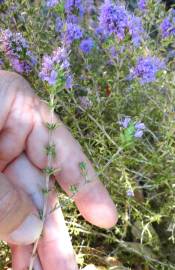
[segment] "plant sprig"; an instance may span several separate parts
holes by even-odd
[[[46,125],[48,129],[48,144],[45,149],[46,150],[47,160],[47,165],[44,169],[43,171],[45,174],[45,186],[43,192],[44,200],[44,204],[43,209],[40,213],[40,217],[42,221],[42,230],[41,235],[38,236],[38,238],[34,244],[34,245],[29,265],[29,270],[32,270],[34,265],[35,260],[37,253],[37,248],[41,237],[43,232],[44,226],[47,216],[48,202],[50,181],[52,176],[55,172],[55,170],[52,166],[53,159],[56,157],[56,153],[55,146],[53,139],[53,133],[57,126],[54,121],[54,104],[55,94],[51,92],[49,97],[50,99],[49,104],[51,104],[50,109],[50,122]]]

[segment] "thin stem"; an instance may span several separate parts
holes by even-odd
[[[34,265],[35,260],[37,253],[37,249],[41,235],[43,231],[45,223],[47,216],[48,203],[49,189],[49,184],[51,175],[46,173],[45,186],[44,199],[44,203],[42,215],[41,221],[42,219],[42,231],[38,238],[34,244],[31,257],[29,266],[29,270],[32,270]],[[51,125],[54,124],[54,95],[52,94],[50,94],[50,102],[51,106],[50,115],[50,123]],[[53,131],[52,129],[48,129],[48,139],[49,145],[52,145],[53,143]],[[51,168],[52,164],[52,160],[53,158],[52,154],[48,154],[47,168]]]
[[[117,147],[117,146],[116,142],[112,139],[106,131],[104,126],[103,126],[89,113],[87,113],[87,115],[97,126],[103,133],[112,144]],[[74,102],[78,108],[80,108],[84,113],[85,111],[85,109],[83,107],[78,104],[77,103],[76,99],[73,97],[72,97]]]

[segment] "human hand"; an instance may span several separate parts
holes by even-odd
[[[42,224],[39,218],[38,210],[42,210],[43,206],[43,189],[45,181],[42,171],[47,165],[47,157],[44,151],[45,146],[48,144],[48,130],[45,125],[49,120],[49,110],[44,102],[41,102],[29,85],[22,77],[14,73],[5,71],[0,71],[0,181],[0,239],[8,242],[12,250],[12,264],[13,270],[22,270],[28,267],[32,249],[32,244],[41,232]],[[116,209],[108,193],[96,175],[90,163],[82,151],[80,146],[71,135],[66,127],[62,123],[55,115],[54,121],[58,123],[58,127],[53,134],[57,154],[52,167],[61,169],[55,174],[55,178],[66,193],[71,197],[70,186],[73,185],[79,186],[78,191],[74,197],[74,201],[81,214],[86,220],[95,225],[104,228],[108,228],[112,226],[116,223],[117,217]],[[35,270],[73,270],[77,269],[73,250],[60,207],[51,213],[50,212],[58,202],[53,188],[50,189],[49,196],[48,214],[43,232],[38,247],[38,254],[35,263]],[[79,162],[85,162],[87,167],[87,175],[90,182],[83,184],[84,180],[79,167]]]

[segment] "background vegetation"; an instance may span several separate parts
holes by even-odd
[[[101,179],[109,191],[118,208],[119,218],[118,224],[114,228],[107,230],[100,229],[85,222],[71,201],[63,210],[77,256],[80,267],[92,263],[101,269],[166,270],[175,269],[175,161],[175,142],[174,138],[175,126],[175,72],[175,36],[171,35],[165,39],[161,35],[160,26],[162,22],[168,15],[164,5],[160,1],[148,0],[146,10],[140,10],[135,2],[134,7],[135,16],[141,17],[146,36],[142,37],[139,46],[134,46],[128,32],[120,42],[115,36],[110,36],[104,41],[97,37],[90,23],[91,19],[98,22],[99,2],[95,2],[95,11],[85,14],[81,22],[81,26],[87,35],[93,38],[95,45],[89,54],[83,53],[79,47],[80,41],[76,40],[71,46],[70,53],[71,71],[73,75],[73,85],[71,89],[63,89],[57,93],[56,111],[64,122],[79,141],[87,155],[92,161]],[[49,54],[61,44],[61,34],[55,31],[56,16],[63,16],[64,12],[63,4],[52,8],[47,8],[45,3],[38,1],[30,3],[26,0],[14,1],[6,0],[0,6],[0,28],[4,30],[8,28],[13,32],[20,32],[26,39],[32,52],[37,59],[37,63],[29,74],[23,74],[43,100],[48,100],[46,83],[41,81],[38,75],[41,68],[43,54]],[[165,62],[165,67],[156,74],[156,79],[149,83],[141,84],[139,78],[129,79],[128,76],[137,62],[138,57],[147,55],[156,56]],[[135,139],[130,125],[124,128],[120,121],[125,117],[131,117],[131,123],[142,122],[145,126],[143,136]],[[10,252],[5,244],[1,242],[0,251],[0,269],[10,269]],[[13,69],[7,56],[1,47],[0,57],[3,61],[2,68],[8,70]],[[64,201],[67,196],[59,192],[58,196]],[[115,47],[116,54],[111,55],[110,47]]]

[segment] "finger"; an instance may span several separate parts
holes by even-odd
[[[53,142],[54,140],[57,155],[53,163],[54,168],[61,169],[55,175],[58,181],[67,194],[71,195],[70,187],[75,184],[79,191],[75,197],[75,202],[82,215],[90,222],[101,227],[108,228],[114,225],[117,220],[116,208],[107,191],[98,178],[90,162],[86,157],[77,141],[73,138],[67,128],[55,117],[54,121],[58,123],[58,128],[53,131]],[[50,121],[49,116],[50,113],[45,105],[40,103],[40,104],[35,111],[34,118],[34,124],[33,129],[27,141],[27,153],[32,162],[39,168],[42,169],[47,166],[47,158],[44,149],[48,144],[48,131],[44,124]],[[86,165],[86,177],[89,181],[87,184],[87,182],[82,174],[80,167],[82,163]]]
[[[68,233],[61,210],[62,209],[58,209],[52,212],[53,209],[57,203],[56,195],[55,195],[54,191],[49,191],[49,202],[48,213],[46,221],[44,230],[39,244],[38,251],[43,269],[46,270],[50,269],[55,270],[59,269],[68,270],[73,270],[77,269],[74,253]],[[17,159],[10,165],[9,165],[5,171],[6,175],[18,186],[26,191],[32,197],[36,204],[39,208],[43,207],[43,198],[42,187],[43,189],[45,179],[39,170],[33,165],[28,160],[25,155],[22,155]]]
[[[40,241],[38,251],[40,256],[41,262],[45,270],[49,270],[51,269],[55,270],[59,269],[66,270],[78,270],[76,263],[75,256],[72,246],[71,242],[70,237],[67,230],[61,208],[59,208],[53,211],[58,202],[56,195],[53,191],[49,193],[48,213],[48,217],[46,221],[42,237]]]
[[[13,243],[26,244],[31,243],[36,240],[37,236],[41,231],[42,225],[40,219],[38,218],[36,210],[32,202],[29,198],[23,191],[22,189],[17,189],[10,181],[8,177],[0,173],[0,239]],[[31,226],[34,226],[34,230],[31,232]]]
[[[33,170],[33,166],[26,158],[23,154],[9,165],[4,172],[6,176],[8,176],[11,181],[16,187],[20,188],[26,192],[32,200],[37,207],[38,211],[39,210],[43,209],[44,198],[43,197],[42,191],[44,187],[43,175],[36,169]],[[21,270],[28,269],[32,253],[33,247],[32,245],[26,246],[18,246],[15,245],[11,246],[12,254],[12,269],[15,270]],[[43,269],[40,262],[39,256],[37,256],[34,263],[34,270],[43,270]],[[33,227],[29,229],[33,230]]]
[[[23,270],[28,269],[29,263],[30,263],[30,259],[32,252],[33,247],[32,245],[26,246],[17,246],[13,245],[12,247],[11,245],[12,257],[12,269],[15,270]],[[37,255],[34,263],[33,270],[43,270],[42,266],[41,265],[40,260],[38,256]]]
[[[26,139],[28,135],[32,128],[32,116],[31,109],[33,105],[34,101],[34,93],[27,88],[28,84],[24,83],[25,81],[23,78],[12,72],[0,71],[0,125],[0,171],[2,171],[8,163],[16,157],[23,151]]]
[[[9,165],[7,167],[4,171],[4,173],[10,180],[13,184],[14,185],[19,188],[26,192],[30,198],[36,206],[38,210],[42,210],[43,209],[44,201],[43,192],[45,185],[45,180],[44,180],[42,172],[35,167],[27,158],[25,154],[22,154],[17,158]]]

